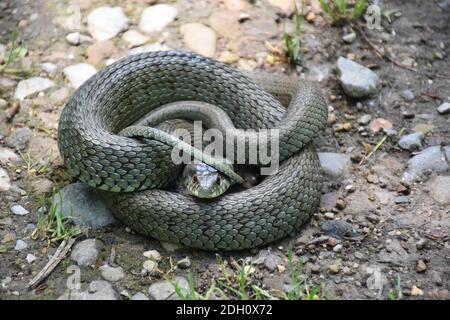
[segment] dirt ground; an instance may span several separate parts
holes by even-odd
[[[179,28],[186,23],[199,22],[211,27],[211,16],[218,12],[224,16],[215,30],[217,37],[214,58],[224,60],[229,52],[234,56],[229,63],[240,69],[293,74],[319,82],[329,102],[329,124],[315,141],[318,151],[342,155],[345,159],[341,173],[325,176],[321,208],[299,232],[270,246],[242,252],[212,253],[173,246],[139,236],[119,224],[95,230],[85,229],[77,240],[101,239],[102,247],[94,263],[80,268],[83,288],[93,281],[104,278],[110,282],[114,298],[125,299],[139,293],[155,298],[148,286],[177,275],[187,279],[190,273],[199,293],[204,294],[215,283],[226,281],[233,287],[236,283],[226,278],[226,274],[236,274],[242,265],[249,265],[247,291],[251,298],[258,298],[251,286],[265,290],[275,297],[283,297],[293,286],[287,248],[292,248],[295,261],[301,261],[305,292],[317,289],[314,299],[450,299],[450,200],[448,196],[449,152],[445,147],[450,146],[450,115],[437,113],[437,107],[450,99],[450,3],[446,9],[442,1],[378,1],[382,8],[399,10],[402,14],[391,23],[383,19],[381,31],[362,28],[369,42],[358,31],[355,41],[347,44],[341,38],[351,32],[349,25],[334,27],[321,12],[316,1],[307,2],[302,34],[300,64],[293,68],[279,58],[274,63],[267,57],[284,48],[283,31],[295,29],[291,9],[282,9],[288,1],[212,1],[91,0],[7,1],[0,2],[0,44],[7,45],[14,30],[29,52],[17,67],[34,69],[31,76],[0,74],[0,97],[8,103],[0,109],[0,151],[10,150],[17,162],[0,157],[0,168],[7,174],[10,187],[0,191],[0,299],[56,299],[66,293],[67,267],[74,263],[68,255],[37,289],[28,289],[27,284],[45,265],[57,247],[39,238],[33,240],[32,233],[38,224],[41,201],[50,198],[52,188],[59,189],[72,182],[57,152],[57,121],[64,104],[74,91],[62,69],[75,63],[88,62],[101,70],[109,58],[116,59],[128,55],[129,50],[120,33],[99,50],[89,41],[76,46],[67,43],[65,36],[72,31],[68,25],[68,3],[81,7],[81,33],[87,36],[86,16],[101,5],[121,6],[129,20],[128,29],[136,29],[143,9],[155,3],[168,3],[178,9],[177,18],[157,34],[148,38],[146,44],[159,42],[178,50],[188,49]],[[370,98],[356,99],[347,96],[339,83],[336,62],[341,55],[372,69],[378,75],[381,84],[377,94]],[[421,179],[410,184],[402,183],[402,177],[411,165],[408,161],[420,151],[436,145],[442,150],[441,160],[447,163],[446,169],[427,170]],[[43,93],[34,94],[21,101],[19,109],[10,114],[18,105],[14,96],[18,81],[39,75],[53,80],[56,85]],[[425,139],[419,150],[410,151],[399,148],[400,135],[425,130]],[[161,254],[158,270],[143,275],[144,251],[156,250]],[[25,128],[32,130],[24,147],[16,147],[13,132]],[[100,270],[107,260],[109,265],[124,272],[117,280],[112,280]],[[376,131],[377,117],[392,124],[392,130]],[[57,71],[51,74],[39,67],[44,61],[57,65]],[[18,204],[30,211],[25,215],[12,214],[11,207]],[[348,227],[352,230],[340,238],[333,228]],[[367,159],[363,159],[377,144],[386,135],[386,141]],[[51,94],[64,87],[68,92],[59,99]],[[236,299],[240,296],[228,288],[221,287],[230,298]],[[17,251],[17,240],[26,241],[27,247]],[[368,115],[370,123],[363,124],[360,117]],[[187,257],[190,263],[176,263]]]

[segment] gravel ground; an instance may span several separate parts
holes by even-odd
[[[397,9],[403,14],[391,23],[383,18],[381,30],[369,30],[363,26],[363,34],[347,25],[335,27],[322,15],[317,1],[306,1],[299,66],[292,67],[278,54],[284,49],[283,32],[295,30],[290,2],[281,0],[141,1],[97,1],[93,0],[47,1],[6,0],[0,3],[0,60],[13,32],[29,51],[10,68],[26,72],[0,74],[0,299],[180,299],[170,283],[176,282],[183,293],[189,286],[188,279],[191,274],[197,293],[212,298],[245,298],[229,288],[238,288],[239,274],[246,276],[244,293],[253,299],[270,295],[277,298],[362,299],[449,299],[450,279],[450,125],[450,92],[449,27],[450,3],[446,1],[378,1],[384,9]],[[113,219],[91,191],[70,177],[59,155],[56,142],[58,119],[64,104],[79,85],[97,71],[116,60],[134,53],[168,48],[190,50],[215,58],[242,70],[263,70],[276,73],[297,74],[304,78],[320,82],[329,103],[328,125],[315,142],[319,152],[325,176],[321,208],[300,232],[269,246],[248,251],[216,254],[184,248],[139,236]],[[48,243],[42,232],[36,232],[41,217],[47,217],[52,191],[64,188],[63,205],[72,198],[81,231],[72,249],[45,281],[30,290],[28,284],[56,253],[58,243]],[[292,277],[289,259],[302,264],[300,275]],[[78,274],[81,284],[79,289],[69,286],[77,284]],[[207,294],[213,284],[220,289]]]

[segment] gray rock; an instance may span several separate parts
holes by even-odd
[[[409,257],[408,253],[403,248],[398,240],[394,239],[393,241],[386,246],[386,249],[383,249],[379,254],[379,261],[385,263],[390,263],[400,265],[404,265],[408,260],[409,259],[414,259],[414,257],[413,256]]]
[[[110,39],[114,37],[119,33],[127,29],[129,20],[128,20],[121,7],[116,7],[102,6],[92,11],[87,17],[88,32],[98,41],[101,41]]]
[[[344,90],[346,94],[352,97],[356,98],[360,98],[376,94],[378,90],[379,79],[376,73],[369,69],[355,62],[345,58],[339,57],[337,64],[340,77],[339,79]]]
[[[19,161],[20,159],[20,158],[13,150],[6,148],[1,148],[0,146],[0,164],[8,164]]]
[[[61,194],[62,202],[62,212],[64,216],[71,217],[76,225],[88,226],[94,228],[101,228],[112,224],[116,221],[111,212],[104,203],[98,190],[94,189],[83,183],[75,183],[64,187],[61,191],[55,198],[56,204],[58,209],[60,200],[59,194]]]
[[[357,120],[358,122],[358,124],[363,125],[367,125],[371,122],[372,118],[372,116],[368,114],[362,116]]]
[[[12,132],[10,136],[5,139],[5,144],[10,147],[21,151],[27,148],[28,144],[32,137],[33,133],[33,132],[30,128],[26,127],[21,127],[23,128],[19,128]]]
[[[15,94],[15,99],[23,100],[27,97],[36,93],[44,91],[50,88],[55,86],[55,83],[51,80],[41,77],[34,77],[29,79],[20,81],[17,86]]]
[[[263,265],[270,271],[275,271],[279,265],[283,265],[284,261],[284,260],[280,253],[275,251],[276,252],[266,249],[260,251],[257,256],[254,260],[253,263],[257,265]]]
[[[429,273],[431,279],[434,284],[438,286],[442,286],[443,285],[443,281],[441,273],[437,271],[433,270],[432,269]]]
[[[140,292],[139,292],[135,294],[131,297],[131,300],[149,300],[149,299],[144,293]]]
[[[216,44],[217,38],[216,34],[214,30],[200,23],[195,22],[185,24],[180,27],[180,33],[182,34],[184,42],[188,49],[194,52],[207,57],[214,57],[216,50]]]
[[[142,13],[139,24],[139,29],[143,32],[150,34],[160,32],[170,23],[174,20],[178,13],[176,7],[171,5],[165,4],[156,4],[158,5],[151,6],[145,9]]]
[[[90,37],[85,35],[83,35],[78,32],[73,32],[66,35],[66,40],[69,44],[77,46],[81,44],[82,43],[88,43],[93,41],[94,40]]]
[[[414,100],[415,96],[412,90],[408,89],[404,89],[400,94],[405,101],[410,102]]]
[[[70,95],[70,91],[67,87],[63,87],[51,93],[49,97],[50,101],[58,105],[60,105],[66,102]]]
[[[429,187],[430,193],[434,200],[441,205],[446,206],[446,205],[450,205],[450,176],[435,176],[429,183]]]
[[[70,258],[74,261],[80,266],[89,266],[95,264],[97,260],[100,251],[103,246],[103,244],[100,240],[96,239],[86,239],[76,244],[72,250]]]
[[[147,42],[150,38],[140,33],[139,31],[135,30],[129,30],[123,34],[122,39],[126,42],[128,43],[129,47],[133,47],[140,46]]]
[[[411,151],[416,150],[422,148],[422,143],[424,138],[424,134],[421,132],[417,132],[403,136],[398,143],[399,145],[402,149]]]
[[[337,239],[340,239],[346,236],[353,236],[357,233],[356,232],[352,224],[349,223],[341,220],[334,220],[330,221],[327,221],[321,224],[321,228],[324,233],[329,236],[331,236]]]
[[[28,244],[24,241],[19,239],[19,240],[16,241],[16,244],[14,249],[18,251],[21,251],[27,248],[28,246]]]
[[[397,204],[406,204],[410,202],[409,197],[405,196],[398,196],[394,198],[394,202]]]
[[[58,300],[114,300],[118,300],[119,296],[117,292],[113,289],[112,285],[108,282],[103,280],[97,280],[90,283],[88,291],[82,291],[82,292],[74,290],[70,292],[66,292],[65,294],[58,298]]]
[[[143,253],[143,256],[151,260],[156,261],[160,261],[162,257],[161,258],[161,254],[156,250],[148,250]]]
[[[332,178],[338,178],[342,177],[345,173],[350,163],[350,162],[347,156],[343,154],[336,153],[322,152],[318,153],[318,154],[323,172],[327,175]]]
[[[410,184],[415,181],[422,179],[426,172],[432,172],[439,173],[446,172],[449,168],[448,164],[445,159],[444,152],[448,152],[450,156],[450,147],[444,147],[441,151],[441,146],[433,146],[423,150],[408,161],[408,167],[407,171],[403,174],[402,179],[403,184]]]
[[[24,208],[20,205],[15,205],[11,207],[11,211],[14,215],[18,215],[21,216],[29,214],[29,211]]]
[[[108,281],[112,282],[116,282],[123,279],[125,277],[125,273],[121,267],[112,267],[108,265],[104,265],[99,268],[102,278]]]
[[[8,174],[7,171],[2,168],[0,168],[0,192],[3,191],[7,191],[11,189],[12,185]]]
[[[154,283],[149,287],[148,292],[151,297],[156,300],[179,300],[180,298],[176,293],[174,284],[179,287],[182,294],[187,294],[189,290],[189,284],[187,280],[183,277],[179,276],[175,276],[172,281],[164,280],[166,281],[161,281]]]
[[[450,113],[450,103],[446,102],[442,104],[437,108],[437,111],[441,114],[445,114]]]
[[[69,81],[72,87],[76,89],[81,86],[84,82],[94,75],[97,72],[94,66],[91,65],[86,63],[81,63],[73,65],[64,68],[63,72]]]
[[[37,258],[37,257],[32,254],[27,254],[26,259],[26,261],[30,264],[34,262]]]

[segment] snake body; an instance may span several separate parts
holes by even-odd
[[[206,250],[239,250],[270,243],[298,230],[318,207],[320,199],[320,166],[312,141],[325,124],[327,113],[326,103],[320,90],[313,84],[273,75],[256,76],[252,79],[233,68],[211,59],[187,52],[166,51],[133,55],[110,65],[85,82],[73,95],[62,112],[59,125],[59,149],[65,163],[73,175],[93,187],[104,190],[104,198],[116,217],[137,232],[162,240]],[[210,103],[226,111],[237,129],[261,129],[278,128],[280,133],[280,157],[283,161],[277,173],[266,178],[258,185],[245,191],[227,194],[213,201],[206,202],[181,194],[163,190],[175,177],[178,168],[171,160],[172,146],[163,140],[151,139],[144,142],[117,134],[154,110],[166,104],[188,100]],[[279,102],[290,102],[287,110]]]

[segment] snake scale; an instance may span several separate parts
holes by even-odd
[[[95,188],[102,190],[105,201],[117,218],[137,232],[161,240],[206,250],[241,250],[266,244],[291,234],[300,228],[319,207],[321,178],[320,165],[312,141],[325,124],[327,115],[326,102],[320,90],[311,83],[268,74],[250,77],[220,62],[190,52],[163,51],[133,55],[118,61],[103,69],[78,88],[63,109],[60,119],[58,137],[59,148],[65,164],[73,175]],[[178,101],[200,101],[217,106],[228,114],[237,129],[261,129],[276,128],[280,130],[280,157],[282,161],[278,172],[265,178],[260,184],[242,192],[228,193],[212,201],[204,202],[189,196],[164,190],[178,171],[171,159],[172,145],[153,139],[143,141],[118,134],[157,107]],[[280,102],[288,103],[287,110]]]

